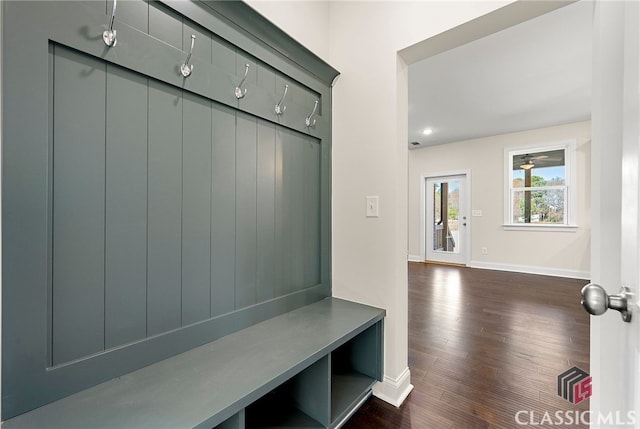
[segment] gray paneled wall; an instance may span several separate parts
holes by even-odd
[[[88,57],[81,57],[72,51],[64,49],[55,49],[53,76],[54,85],[53,128],[53,291],[53,348],[54,364],[64,362],[102,350],[104,346],[104,313],[105,181],[105,105],[106,67],[101,61]]]
[[[2,132],[2,264],[2,415],[5,419],[204,344],[331,295],[331,84],[337,72],[241,2],[119,0],[116,15],[117,47],[106,47],[101,36],[111,15],[112,0],[87,1],[2,1],[2,50],[8,59],[2,78],[4,112]],[[187,58],[192,33],[196,36],[191,77],[183,78],[179,67]],[[239,100],[235,94],[248,62],[247,95]],[[274,109],[288,84],[284,115]],[[315,127],[305,123],[318,101]]]
[[[317,140],[174,87],[106,63],[82,53],[57,45],[50,50],[53,81],[52,137],[53,273],[51,309],[52,337],[52,365],[58,365],[140,339],[156,335],[320,284],[320,145]]]
[[[147,287],[146,272],[147,230],[147,141],[148,137],[147,106],[147,79],[117,67],[107,65],[106,120],[105,233],[105,328],[105,347],[109,348],[141,338],[146,336],[146,314],[138,310],[146,305]]]

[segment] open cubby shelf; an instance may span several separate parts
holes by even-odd
[[[245,409],[246,421],[246,428],[256,429],[295,428],[305,429],[324,428],[328,422],[328,411],[329,387],[327,379],[329,366],[329,358],[325,356],[255,402]]]
[[[368,392],[376,380],[368,376],[356,373],[350,374],[332,374],[331,381],[332,386],[331,395],[331,411],[332,421],[336,421],[345,413],[352,410]]]
[[[317,361],[259,399],[244,409],[244,425],[220,426],[215,429],[248,428],[246,429],[267,429],[292,428],[301,429],[334,428],[340,425],[361,403],[368,395],[381,373],[381,321],[351,338]]]
[[[197,348],[109,381],[3,422],[3,429],[44,427],[66,429],[94,427],[123,428],[155,428],[159,427],[208,429],[309,428],[335,428],[348,418],[369,394],[374,383],[382,378],[382,343],[384,310],[335,298],[328,298],[249,327]]]
[[[246,429],[261,429],[292,428],[309,429],[324,428],[325,426],[303,412],[290,402],[290,399],[275,392],[271,392],[263,398],[248,408],[247,412]]]
[[[375,324],[362,332],[336,349],[331,354],[331,421],[337,424],[350,414],[367,395],[375,382],[381,377],[381,357],[378,351],[381,350],[381,328],[380,324]]]

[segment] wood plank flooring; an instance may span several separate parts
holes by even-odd
[[[535,275],[416,263],[409,263],[409,364],[414,390],[399,409],[374,397],[370,398],[342,428],[349,429],[372,428],[436,428],[474,428],[559,427],[545,424],[544,412],[569,411],[573,413],[588,409],[588,399],[575,406],[557,395],[557,375],[574,366],[589,372],[589,315],[581,308],[579,290],[588,281]],[[516,412],[527,409],[520,421],[543,424],[519,426],[516,421]],[[587,428],[587,425],[574,424],[562,427]]]

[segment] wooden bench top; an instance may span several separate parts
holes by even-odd
[[[3,429],[24,428],[211,428],[224,421],[285,381],[383,318],[385,314],[383,310],[335,298],[327,298],[317,302],[262,322],[207,344],[67,397],[11,419],[3,423]]]

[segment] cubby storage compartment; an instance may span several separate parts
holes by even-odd
[[[374,383],[381,378],[382,366],[381,354],[382,330],[382,322],[378,322],[342,345],[331,353],[331,420],[334,424],[342,421],[368,394]]]
[[[213,429],[244,429],[245,425],[244,410],[241,410],[240,412],[234,415],[223,422],[215,426]]]
[[[264,396],[246,408],[246,429],[269,428],[290,428],[294,427],[299,429],[324,428],[329,425],[329,357],[325,356],[315,363]]]
[[[382,377],[382,339],[384,310],[335,298],[328,298],[272,318],[183,353],[96,386],[78,394],[46,405],[3,422],[2,429],[64,428],[106,427],[116,429],[127,429],[137,427],[169,427],[179,429],[205,428],[210,429],[279,428],[336,428],[355,410],[370,393],[372,384]]]

